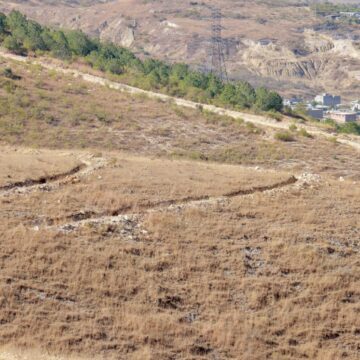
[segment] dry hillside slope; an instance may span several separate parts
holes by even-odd
[[[1,67],[12,69],[15,80],[0,74],[0,360],[42,359],[47,360],[129,360],[211,360],[316,359],[320,360],[357,359],[360,351],[360,279],[359,275],[360,151],[319,135],[310,137],[296,129],[288,130],[292,141],[282,141],[277,135],[279,130],[196,109],[187,108],[141,95],[131,95],[37,65],[0,58]]]

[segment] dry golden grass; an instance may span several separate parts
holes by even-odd
[[[36,180],[66,173],[80,165],[80,162],[75,157],[68,154],[63,154],[58,151],[23,149],[19,148],[15,149],[10,147],[1,147],[0,158],[0,188],[19,182],[25,182],[28,180]]]
[[[72,211],[93,210],[100,214],[126,202],[136,209],[140,204],[207,195],[217,196],[235,190],[276,183],[290,175],[239,168],[234,166],[139,158],[103,153],[111,160],[106,168],[94,172],[79,182],[48,192],[35,191],[25,195],[11,195],[1,199],[0,286],[0,343],[26,349],[36,348],[54,355],[106,359],[329,359],[356,359],[359,351],[359,236],[360,190],[351,183],[325,179],[314,185],[291,186],[287,189],[231,198],[228,202],[200,207],[145,213],[125,226],[121,224],[85,226],[70,233],[44,227],[44,218],[58,215],[62,224]]]
[[[185,161],[176,161],[141,158],[109,154],[109,165],[104,169],[95,171],[88,177],[80,181],[77,179],[74,184],[59,187],[50,192],[33,192],[19,198],[17,194],[7,197],[2,206],[3,211],[13,215],[14,203],[29,215],[21,222],[33,225],[63,223],[77,217],[96,217],[102,215],[115,215],[125,213],[134,213],[156,207],[165,207],[172,204],[188,202],[194,200],[225,195],[242,190],[247,190],[262,186],[269,186],[286,180],[291,176],[286,173],[271,171],[263,172],[252,169],[229,165],[206,164],[202,163]],[[12,219],[16,223],[19,219]]]
[[[14,145],[74,150],[70,152],[41,150],[27,152],[23,147],[13,154],[8,146],[0,156],[0,180],[5,182],[8,175],[17,180],[65,171],[85,154],[93,153],[94,160],[105,160],[106,167],[53,181],[54,187],[30,188],[24,193],[0,192],[0,345],[17,349],[4,359],[61,358],[155,360],[196,359],[285,360],[302,358],[323,360],[358,359],[359,350],[360,322],[359,235],[360,193],[358,182],[359,154],[350,148],[320,139],[297,138],[292,144],[276,143],[270,130],[253,128],[245,124],[233,124],[222,118],[209,118],[206,114],[180,109],[148,99],[128,97],[108,89],[101,89],[35,68],[11,64],[13,70],[23,79],[1,88],[0,131],[2,142]],[[223,201],[205,201],[210,197],[277,184],[306,170],[322,173],[322,180],[314,183],[297,183],[277,190],[230,197]],[[85,223],[77,228],[63,227],[69,223],[77,223],[86,218],[100,219],[98,223]],[[268,170],[218,164],[222,162],[261,166]],[[169,157],[183,157],[206,161],[169,160]],[[0,360],[7,352],[0,347]],[[168,206],[189,203],[193,206]],[[193,200],[204,200],[201,206]]]
[[[6,60],[0,60],[1,65],[11,67],[14,73],[22,77],[21,81],[11,81],[0,74],[0,82],[3,86],[0,90],[0,129],[1,141],[12,145],[42,148],[65,149],[120,150],[140,155],[215,161],[246,165],[257,165],[288,171],[308,171],[330,174],[356,180],[359,176],[357,169],[360,165],[360,153],[349,147],[316,137],[312,139],[296,136],[296,142],[286,143],[274,140],[273,130],[266,128],[258,128],[251,124],[235,122],[227,118],[189,109],[185,109],[142,97],[131,97],[127,94],[88,83],[34,66],[19,64]]]

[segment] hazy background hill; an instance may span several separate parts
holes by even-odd
[[[277,90],[284,96],[299,95],[310,97],[321,91],[331,91],[342,94],[345,98],[354,99],[360,94],[360,25],[346,21],[334,21],[324,16],[317,16],[311,5],[315,2],[292,0],[266,0],[260,1],[239,0],[187,1],[181,2],[173,0],[112,0],[107,1],[85,0],[71,1],[33,0],[31,1],[0,1],[0,11],[8,11],[13,8],[17,8],[38,21],[66,28],[79,28],[92,35],[115,42],[129,48],[143,56],[149,55],[173,62],[182,61],[206,68],[209,64],[211,18],[209,5],[216,5],[222,8],[224,18],[223,22],[224,28],[225,48],[229,71],[232,77],[248,80],[256,86],[264,84]],[[333,3],[356,4],[355,0],[333,1]]]

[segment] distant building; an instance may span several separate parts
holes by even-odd
[[[321,105],[317,105],[313,108],[324,110],[322,111],[327,112],[329,110],[329,106]]]
[[[292,108],[296,106],[298,104],[302,103],[303,101],[302,99],[295,97],[288,99],[284,99],[284,105],[287,106],[291,107]]]
[[[308,108],[307,110],[307,114],[312,117],[316,119],[323,119],[324,115],[324,111],[323,109],[313,108]]]
[[[328,113],[329,118],[337,122],[342,123],[356,122],[357,120],[357,112],[333,111]]]
[[[340,14],[341,16],[350,17],[360,18],[360,12],[340,12]]]
[[[336,20],[340,19],[341,16],[338,14],[333,14],[325,16],[325,18],[332,20]]]
[[[331,107],[335,107],[341,104],[341,97],[339,96],[334,96],[330,94],[325,93],[317,96],[316,95],[315,101],[320,104],[326,106]]]
[[[360,102],[353,102],[352,107],[352,111],[355,112],[359,113],[360,111]]]
[[[261,46],[265,46],[276,43],[277,41],[277,39],[271,38],[263,38],[258,40],[258,44],[263,45]]]

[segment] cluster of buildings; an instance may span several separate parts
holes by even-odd
[[[284,102],[284,106],[288,106],[294,110],[301,104],[305,107],[307,114],[312,117],[321,121],[328,119],[334,120],[339,123],[360,122],[360,100],[354,101],[348,104],[342,104],[342,100],[340,96],[325,93],[315,97],[315,99],[309,102],[307,102],[299,98],[286,99]]]
[[[342,18],[346,18],[355,19],[359,21],[360,21],[360,10],[356,12],[341,12],[329,15],[328,15],[325,17],[331,20],[339,20]]]

